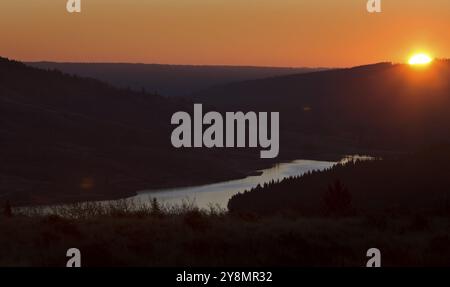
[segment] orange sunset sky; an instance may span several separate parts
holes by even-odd
[[[323,66],[332,67],[351,66],[382,61],[405,62],[410,54],[416,51],[425,51],[436,57],[450,57],[450,0],[382,0],[383,13],[370,15],[366,10],[366,0],[82,0],[82,14],[70,14],[65,11],[66,0],[0,0],[0,56],[26,61],[119,62],[186,64],[209,64],[275,66]]]

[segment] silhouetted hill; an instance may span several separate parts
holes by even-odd
[[[13,197],[15,202],[39,203],[118,197],[131,194],[136,190],[147,188],[198,184],[242,176],[254,168],[271,162],[258,160],[258,153],[244,150],[214,150],[204,149],[174,150],[170,143],[170,118],[173,112],[181,110],[192,111],[192,103],[126,89],[118,89],[96,80],[28,67],[20,63],[0,59],[0,85],[1,137],[0,198]],[[311,158],[365,151],[376,154],[379,149],[402,151],[433,143],[450,140],[450,65],[448,61],[437,61],[428,68],[413,68],[409,66],[385,63],[346,69],[332,70],[240,82],[209,89],[196,95],[196,99],[210,105],[204,110],[235,111],[280,111],[281,126],[280,159]]]
[[[248,192],[234,196],[229,202],[228,206],[231,211],[252,212],[267,214],[291,211],[307,215],[324,215],[331,211],[349,215],[355,214],[376,214],[385,216],[398,214],[417,215],[450,215],[450,173],[448,167],[450,160],[450,144],[427,148],[418,153],[370,161],[357,161],[344,165],[339,164],[327,170],[309,173],[303,176],[286,179],[280,182],[273,182],[256,188]],[[326,197],[330,197],[330,191],[332,200],[327,202]],[[341,182],[336,189],[336,181]],[[339,206],[339,202],[346,203]]]
[[[187,96],[195,92],[218,85],[239,81],[264,78],[283,75],[294,74],[313,71],[323,69],[301,68],[252,67],[228,66],[202,66],[180,65],[142,64],[108,63],[65,63],[43,62],[27,63],[32,66],[44,69],[56,69],[66,73],[72,74],[85,77],[89,77],[101,80],[120,88],[130,88],[140,91],[144,89],[150,92],[172,97],[183,96]]]
[[[195,100],[209,104],[220,110],[234,110],[279,111],[282,131],[281,151],[291,148],[320,146],[323,142],[345,143],[341,146],[351,146],[363,148],[403,149],[450,139],[450,61],[441,60],[434,62],[431,66],[420,68],[399,64],[383,63],[346,69],[341,69],[233,83],[209,89],[194,95]]]
[[[0,202],[8,198],[13,204],[63,202],[129,196],[139,189],[170,186],[197,184],[243,176],[253,168],[248,156],[239,154],[234,160],[227,154],[204,150],[179,151],[172,148],[170,141],[171,126],[169,121],[174,111],[192,109],[192,106],[150,94],[117,89],[96,80],[66,75],[57,71],[45,71],[16,62],[0,58],[0,159]]]

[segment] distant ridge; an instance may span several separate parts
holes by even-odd
[[[366,148],[387,148],[406,149],[420,145],[450,141],[450,60],[436,60],[429,67],[419,68],[403,64],[394,64],[386,62],[349,68],[328,70],[317,72],[282,76],[232,83],[207,89],[192,96],[195,101],[203,103],[222,111],[236,110],[269,111],[280,111],[281,135],[282,150],[288,146],[294,148],[298,146],[317,146],[330,141],[324,141],[323,136],[327,136],[337,141],[346,142],[346,146],[354,145]],[[308,136],[315,138],[311,143],[297,143]],[[317,137],[322,137],[320,142]]]
[[[0,57],[0,203],[8,199],[13,205],[32,204],[42,204],[118,198],[134,195],[136,191],[144,189],[202,184],[243,176],[254,169],[249,155],[239,154],[233,157],[223,152],[219,154],[207,150],[181,151],[174,149],[170,143],[170,118],[175,111],[191,108],[180,101],[148,93],[119,89],[98,80],[68,75],[58,71],[46,71]]]
[[[324,70],[324,68],[290,68],[241,66],[179,65],[149,64],[113,63],[69,63],[47,62],[29,62],[28,65],[42,69],[59,70],[63,72],[80,76],[93,78],[101,80],[120,88],[129,88],[140,91],[144,89],[150,92],[172,97],[187,96],[191,94],[210,87],[238,81],[252,80],[284,75],[303,73]]]

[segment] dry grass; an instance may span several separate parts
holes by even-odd
[[[15,210],[14,217],[0,217],[0,266],[65,266],[67,249],[74,247],[81,249],[83,266],[364,266],[366,261],[365,252],[374,246],[382,250],[383,266],[450,266],[450,221],[448,217],[385,217],[381,216],[337,218],[304,218],[293,215],[259,216],[252,214],[229,214],[217,208],[202,210],[187,202],[179,206],[158,206],[158,212],[150,205],[136,205],[126,201],[112,204],[79,204],[45,210],[39,209]]]

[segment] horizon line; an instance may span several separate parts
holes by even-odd
[[[21,62],[27,64],[27,63],[34,64],[38,63],[61,64],[101,64],[106,65],[110,64],[121,65],[146,65],[163,66],[196,67],[212,67],[235,68],[242,68],[281,69],[314,69],[321,70],[344,69],[359,67],[364,66],[380,64],[384,63],[397,64],[407,64],[407,62],[396,62],[387,60],[383,60],[369,63],[352,65],[344,66],[287,66],[255,65],[225,64],[190,64],[164,63],[148,62],[150,63],[140,62],[110,61],[72,61],[34,60],[30,60],[30,61],[11,58],[0,55],[0,58],[7,58],[5,59]],[[446,60],[450,59],[450,58],[434,58],[434,60]]]

